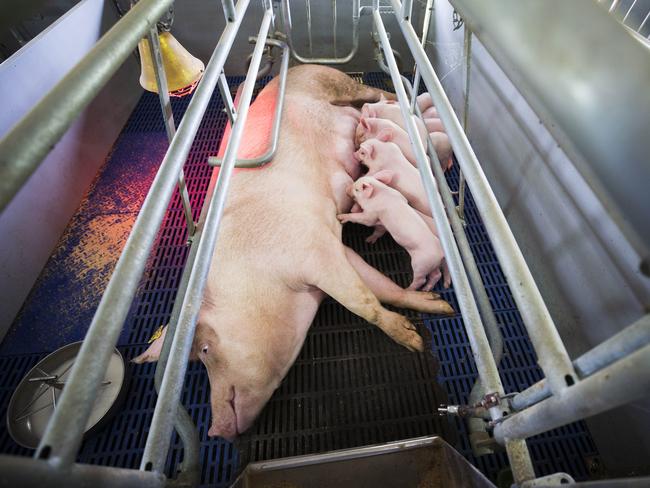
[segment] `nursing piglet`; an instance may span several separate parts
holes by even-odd
[[[342,223],[349,222],[359,223],[368,226],[383,225],[397,243],[404,247],[411,257],[411,263],[413,271],[413,279],[408,289],[415,290],[422,288],[430,291],[441,277],[440,267],[443,259],[443,252],[438,238],[432,234],[415,209],[409,206],[405,197],[398,191],[370,176],[363,176],[348,188],[349,194],[362,209],[361,213],[338,214],[338,218]]]
[[[419,172],[404,156],[398,145],[392,142],[375,139],[372,139],[362,142],[359,149],[354,156],[369,169],[367,176],[373,176],[383,172],[384,179],[378,176],[375,177],[397,190],[404,196],[412,207],[429,216],[432,215],[421,180]]]

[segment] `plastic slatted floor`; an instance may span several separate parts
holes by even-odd
[[[203,485],[227,486],[245,461],[325,451],[434,433],[442,434],[493,480],[508,463],[504,453],[473,459],[463,423],[455,420],[450,424],[432,414],[447,394],[449,403],[465,403],[476,374],[460,315],[441,318],[411,316],[423,332],[428,328],[433,354],[410,354],[329,299],[321,307],[298,360],[254,426],[235,446],[222,440],[206,438],[210,419],[208,380],[201,363],[191,363],[182,400],[200,429]],[[99,218],[112,228],[138,210],[132,194],[142,199],[167,146],[157,98],[145,93],[125,127],[100,177],[40,277],[14,326],[0,346],[0,416],[4,418],[11,393],[24,374],[49,351],[83,337],[99,299],[95,276],[70,272],[70,258],[89,226]],[[148,268],[117,345],[127,360],[142,351],[151,334],[168,319],[187,252],[184,220],[177,192],[172,200]],[[506,391],[519,391],[542,377],[524,328],[470,195],[467,204],[468,235],[505,338],[506,352],[501,367]],[[78,458],[79,462],[135,468],[139,465],[156,398],[153,386],[153,365],[133,366],[127,399],[120,413],[100,433],[84,442]],[[598,460],[596,450],[584,423],[576,423],[528,440],[538,475],[564,470],[581,480],[589,475],[589,466]],[[211,175],[205,159],[216,152],[226,119],[219,97],[214,95],[185,167],[189,192],[197,217]],[[368,261],[402,285],[408,284],[408,256],[387,237],[370,247],[363,240],[369,231],[359,226],[350,226],[343,238]],[[2,423],[0,427],[0,452],[28,456],[32,452],[14,444]],[[167,465],[169,475],[175,472],[183,452],[175,436]],[[384,88],[384,75],[366,74],[363,82]],[[188,99],[173,100],[177,123],[187,106]],[[60,306],[71,295],[79,305],[62,314]],[[105,280],[113,264],[102,263],[97,273]],[[125,174],[130,177],[130,195],[121,195]],[[458,309],[452,289],[441,293]],[[452,187],[457,186],[457,170],[448,175]],[[242,79],[231,78],[232,88]]]

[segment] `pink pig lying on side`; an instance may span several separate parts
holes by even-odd
[[[416,210],[409,206],[405,197],[398,191],[390,187],[371,176],[365,176],[360,178],[347,189],[350,195],[362,209],[361,213],[338,214],[338,218],[342,223],[353,222],[369,226],[380,224],[386,228],[396,242],[406,249],[411,257],[411,263],[413,271],[413,279],[408,289],[415,290],[422,288],[430,291],[441,277],[440,267],[443,259],[443,254],[440,242],[436,236],[431,233],[425,222],[421,219]]]
[[[355,157],[369,169],[367,176],[372,176],[380,172],[390,171],[389,186],[399,191],[407,200],[410,206],[431,217],[431,212],[418,170],[409,162],[395,143],[376,139],[371,139],[361,143],[359,150],[355,153]]]

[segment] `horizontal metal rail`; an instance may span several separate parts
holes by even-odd
[[[577,373],[583,378],[590,375],[650,343],[650,315],[646,315],[634,323],[576,359],[573,364]],[[545,380],[542,380],[512,398],[511,404],[514,409],[521,410],[548,397],[551,393]]]
[[[640,258],[639,269],[650,276],[650,194],[647,190],[647,183],[650,179],[650,140],[647,136],[650,125],[650,98],[647,94],[650,57],[646,48],[630,36],[618,22],[593,0],[578,0],[559,2],[551,10],[545,3],[514,0],[497,0],[489,3],[466,0],[451,0],[452,4],[533,109],[585,179]],[[574,19],[578,19],[590,28],[576,32]],[[553,27],[553,35],[549,36],[548,25]],[[602,121],[602,115],[607,113],[607,124]],[[502,20],[507,11],[508,23]]]
[[[541,295],[476,156],[460,124],[436,74],[410,23],[403,20],[396,14],[398,23],[417,64],[424,82],[448,134],[452,147],[469,186],[511,290],[517,304],[538,357],[540,365],[544,372],[552,391],[560,391],[577,380],[571,361]],[[395,12],[401,12],[401,5],[398,0],[391,0]]]
[[[122,327],[178,178],[214,89],[236,35],[249,0],[239,0],[237,7],[237,20],[226,25],[190,103],[157,173],[113,274],[104,293],[70,375],[69,381],[60,398],[59,404],[50,421],[36,453],[36,457],[50,460],[54,464],[68,465],[73,462],[80,444],[86,422],[100,383],[103,379],[109,359]],[[145,3],[140,1],[135,8]]]
[[[0,455],[0,487],[5,488],[28,487],[41,487],[45,488],[58,487],[83,487],[122,488],[127,487],[150,488],[162,488],[166,486],[166,477],[159,473],[149,473],[131,469],[94,465],[74,464],[62,469],[47,462],[24,457]]]
[[[438,231],[463,317],[477,369],[487,392],[503,395],[503,388],[471,289],[466,273],[439,195],[432,171],[416,126],[409,108],[409,101],[379,10],[374,10],[373,15],[375,25],[390,73],[407,131],[418,162],[418,167]],[[492,419],[501,418],[502,409],[495,406],[489,409]],[[433,164],[440,164],[436,156]]]
[[[494,435],[498,442],[503,443],[508,439],[524,439],[578,420],[584,419],[647,396],[650,389],[650,344],[598,371],[576,384],[522,411],[509,416],[495,426]]]
[[[286,43],[273,39],[267,39],[266,44],[283,48],[282,57],[282,61],[279,76],[279,84],[271,135],[271,144],[268,150],[262,155],[256,158],[246,159],[237,159],[235,165],[238,168],[254,168],[262,166],[270,162],[274,157],[278,146],[281,122],[284,109],[284,103],[286,88],[286,82],[289,64],[290,50]],[[208,163],[213,166],[221,166],[223,159],[216,157],[208,157]]]
[[[244,84],[237,116],[226,150],[224,161],[219,173],[213,197],[210,202],[206,217],[206,221],[198,247],[184,297],[165,372],[161,383],[160,390],[142,460],[141,469],[146,470],[163,471],[171,437],[173,424],[185,377],[199,311],[203,298],[203,293],[216,244],[231,177],[242,136],[267,36],[273,15],[270,5],[266,10],[262,21],[253,55]]]
[[[340,64],[345,64],[351,61],[358,51],[359,45],[359,23],[360,13],[359,0],[352,0],[352,46],[351,50],[346,56],[340,57],[322,57],[316,58],[303,56],[298,53],[293,43],[292,32],[292,24],[289,0],[281,0],[281,8],[282,18],[287,38],[287,42],[291,50],[291,55],[298,61],[302,63],[325,64],[335,65]],[[311,12],[308,15],[308,22],[311,22]]]
[[[173,0],[141,0],[108,31],[85,57],[0,141],[0,212],[6,207],[14,196],[39,166],[45,157],[85,107],[97,94],[131,53],[141,39],[146,36],[148,31],[168,9]]]

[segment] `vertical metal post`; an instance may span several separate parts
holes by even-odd
[[[162,382],[143,456],[141,469],[159,471],[163,469],[169,446],[173,422],[183,385],[197,320],[209,268],[216,244],[231,177],[244,128],[260,63],[272,17],[272,10],[267,8],[258,34],[257,40],[242,92],[237,119],[234,125],[218,177],[213,197],[210,203],[193,267],[189,279],[170,353],[167,366]]]
[[[410,22],[411,17],[412,13],[412,0],[404,0],[403,4],[402,5],[401,15],[404,20]]]
[[[222,99],[224,103],[225,110],[228,116],[231,125],[235,123],[236,117],[236,110],[229,88],[226,78],[224,73],[222,72],[218,80],[218,86]]]
[[[409,109],[408,99],[397,64],[379,11],[376,7],[373,11],[375,25],[396,92],[402,114],[418,163],[418,167],[433,215],[439,232],[440,238],[453,280],[457,298],[460,306],[477,369],[487,392],[503,395],[503,388],[470,286],[440,198],[438,194],[437,187],[416,126]],[[502,418],[502,409],[498,405],[489,409],[492,419]]]
[[[311,4],[310,0],[306,0],[307,14],[307,25],[308,31],[309,53],[311,57],[313,55],[312,40],[312,33],[311,12]]]
[[[464,54],[466,61],[465,91],[463,117],[463,128],[466,134],[468,134],[469,110],[470,81],[471,61],[471,46],[472,34],[468,26],[465,24],[464,31]],[[466,184],[463,171],[460,168],[459,173],[459,199],[458,212],[462,220],[465,220],[464,212]]]
[[[222,0],[225,18],[226,18],[227,22],[234,22],[236,19],[236,13],[235,9],[234,2],[233,0]]]
[[[570,358],[556,328],[528,267],[479,163],[459,122],[437,76],[410,23],[404,21],[396,14],[400,28],[415,60],[419,67],[424,81],[443,122],[456,156],[466,176],[481,215],[526,326],[540,363],[553,392],[560,391],[577,380]],[[401,5],[398,0],[391,0],[395,12],[400,12]]]
[[[332,0],[333,22],[333,37],[334,53],[334,57],[338,56],[337,55],[337,2],[336,0]]]
[[[421,42],[423,49],[425,48],[428,37],[428,33],[430,24],[431,14],[433,7],[433,0],[427,0],[425,8],[425,14],[423,24]],[[415,63],[415,69],[413,87],[411,95],[412,95],[411,112],[415,113],[415,107],[417,103],[417,98],[421,77],[417,63]]]
[[[153,60],[154,70],[164,122],[169,141],[172,141],[176,132],[172,109],[168,91],[168,86],[162,58],[160,44],[156,24],[149,29],[148,37],[150,52]],[[181,200],[188,229],[188,238],[192,238],[196,230],[194,219],[187,189],[183,170],[181,170],[178,179],[178,187]]]

